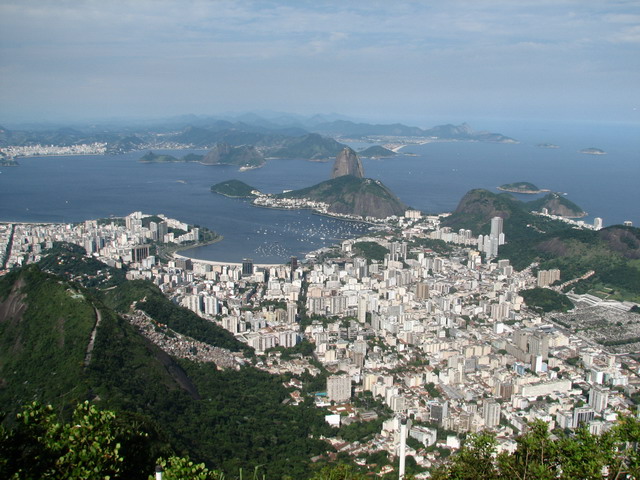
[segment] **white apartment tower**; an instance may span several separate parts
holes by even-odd
[[[349,401],[351,397],[351,379],[349,375],[332,375],[327,378],[327,399],[336,403],[343,403]]]

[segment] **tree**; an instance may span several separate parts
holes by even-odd
[[[547,424],[540,420],[530,423],[528,432],[518,438],[516,450],[512,454],[506,453],[495,454],[497,444],[493,434],[485,433],[473,435],[457,454],[453,456],[433,473],[432,478],[439,480],[449,479],[458,480],[520,480],[530,479],[543,480],[559,479],[566,480],[594,480],[611,479],[620,480],[637,478],[640,473],[640,453],[638,449],[640,442],[640,420],[633,417],[620,417],[618,423],[610,430],[600,435],[592,435],[586,426],[568,434],[560,434],[557,439],[552,439],[549,433]]]
[[[121,449],[122,440],[140,435],[116,423],[114,413],[110,411],[102,411],[87,401],[76,406],[71,423],[60,423],[52,407],[33,402],[17,415],[17,425],[11,432],[3,428],[0,439],[0,474],[1,478],[22,479],[34,479],[51,478],[87,480],[117,477],[125,470],[124,460]]]

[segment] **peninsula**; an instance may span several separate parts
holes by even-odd
[[[364,177],[364,171],[357,153],[346,146],[337,156],[333,167],[331,179],[306,188],[277,194],[266,194],[243,182],[236,180],[230,180],[212,186],[210,191],[231,197],[242,198],[253,198],[254,205],[272,208],[293,209],[307,208],[322,214],[355,220],[377,220],[396,215],[402,215],[408,208],[380,181]]]

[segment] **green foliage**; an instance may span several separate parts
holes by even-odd
[[[276,198],[308,198],[312,200],[324,202],[330,205],[329,210],[332,212],[384,218],[391,215],[402,215],[407,207],[386,187],[379,181],[366,178],[360,178],[350,175],[344,175],[309,187],[276,195]]]
[[[74,402],[81,399],[85,389],[83,367],[87,343],[96,320],[96,314],[91,303],[83,293],[58,280],[58,278],[41,271],[36,265],[30,265],[0,279],[0,290],[6,293],[4,301],[13,304],[13,314],[8,314],[0,323],[0,376],[3,380],[3,385],[0,389],[0,406],[13,414],[19,406],[35,399],[44,401],[50,398],[64,398]]]
[[[28,405],[17,417],[17,423],[14,429],[10,431],[3,430],[0,440],[0,477],[10,479],[39,479],[96,480],[131,474],[139,476],[145,474],[144,470],[135,472],[128,470],[126,465],[127,459],[122,448],[122,442],[142,434],[116,423],[114,413],[109,411],[101,411],[95,405],[85,402],[76,406],[71,423],[62,423],[53,412],[53,408],[35,403]]]
[[[540,191],[539,187],[529,182],[513,182],[515,183],[504,184],[497,188],[501,190],[512,191],[516,191],[535,192]]]
[[[156,154],[150,151],[141,157],[138,161],[145,163],[168,163],[179,162],[182,161],[172,155],[162,154]]]
[[[553,290],[544,288],[532,288],[534,289],[522,290],[519,293],[523,298],[528,307],[538,312],[543,313],[554,311],[565,312],[575,307],[568,297]]]
[[[370,264],[372,260],[383,261],[385,256],[385,255],[389,253],[389,250],[376,242],[357,242],[352,246],[355,250],[357,255],[361,256],[367,259]]]
[[[239,180],[231,179],[211,186],[211,191],[222,195],[234,198],[245,198],[256,197],[252,192],[255,188]]]
[[[196,464],[187,457],[181,457],[173,456],[166,459],[160,458],[157,463],[162,468],[163,474],[163,480],[182,480],[186,479],[193,480],[224,480],[224,475],[216,471],[211,471],[202,463]],[[155,476],[151,475],[147,478],[150,480],[155,480]]]
[[[105,303],[120,312],[127,312],[135,301],[138,308],[142,310],[159,323],[165,325],[175,331],[206,343],[233,351],[242,351],[249,355],[253,355],[253,349],[235,339],[231,333],[217,325],[200,317],[188,309],[176,305],[166,298],[158,288],[149,281],[137,280],[127,282],[108,292],[105,296]]]
[[[43,270],[61,276],[65,279],[79,283],[85,287],[97,287],[106,288],[120,284],[125,281],[125,274],[123,270],[117,269],[109,266],[92,257],[86,256],[86,250],[78,245],[62,242],[55,242],[53,248],[44,252],[45,256],[38,262],[38,266]]]
[[[532,423],[527,433],[518,438],[516,452],[496,454],[496,441],[492,434],[484,433],[471,436],[458,453],[450,458],[448,462],[433,472],[432,478],[438,480],[451,479],[460,480],[464,479],[507,480],[515,478],[522,479],[526,478],[543,480],[552,479],[575,480],[627,479],[636,478],[640,471],[640,455],[636,446],[640,440],[640,422],[636,417],[619,418],[618,423],[611,430],[600,435],[591,435],[586,427],[580,428],[572,435],[559,434],[558,438],[553,440],[548,431],[547,424],[539,420]],[[603,477],[603,471],[608,471],[607,475]]]
[[[337,436],[348,442],[358,441],[363,442],[367,441],[380,431],[384,420],[381,418],[375,419],[377,420],[354,422],[345,426],[341,426],[337,434]]]
[[[311,477],[310,480],[366,480],[368,477],[356,471],[352,466],[341,464],[334,466],[325,466],[322,470]]]

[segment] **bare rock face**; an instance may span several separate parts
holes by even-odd
[[[360,178],[364,178],[364,173],[361,161],[355,151],[348,147],[345,147],[337,156],[334,164],[331,178],[334,179],[341,176],[350,175]]]

